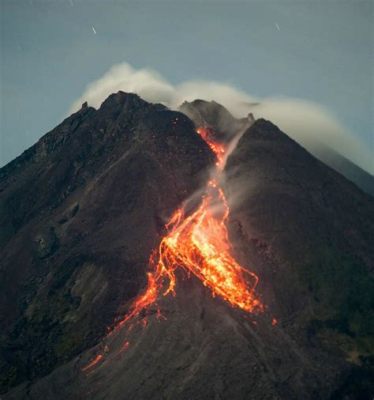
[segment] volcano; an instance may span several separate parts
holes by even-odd
[[[119,92],[108,97],[98,110],[85,105],[0,171],[1,276],[0,283],[0,312],[2,331],[0,338],[1,391],[4,399],[371,399],[373,394],[373,339],[374,199],[341,174],[320,161],[268,121],[250,116],[237,119],[218,103],[199,100],[183,103],[177,113],[160,104],[150,104],[135,94]]]

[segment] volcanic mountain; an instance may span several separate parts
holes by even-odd
[[[134,94],[119,92],[108,97],[98,110],[85,105],[0,171],[0,222],[1,226],[0,313],[2,332],[0,339],[1,390],[8,399],[371,399],[374,346],[373,337],[374,199],[343,176],[318,160],[269,121],[249,117],[235,120],[220,104],[198,100],[182,105],[179,113],[159,104],[149,104]]]

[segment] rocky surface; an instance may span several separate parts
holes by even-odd
[[[243,135],[226,165],[226,191],[230,205],[230,224],[232,240],[238,259],[248,263],[252,261],[251,266],[261,277],[259,288],[263,295],[266,303],[279,317],[288,332],[300,343],[320,348],[341,357],[353,366],[341,383],[343,389],[336,388],[335,398],[343,398],[343,390],[349,398],[370,398],[369,393],[374,391],[369,378],[373,372],[374,294],[373,270],[374,264],[374,202],[372,197],[362,192],[352,183],[319,161],[267,120],[257,120]],[[356,397],[360,393],[365,393],[365,397]]]
[[[1,338],[3,389],[20,383],[5,395],[5,399],[285,399],[368,399],[372,397],[373,330],[374,200],[349,181],[319,161],[267,120],[257,120],[245,131],[227,162],[223,184],[230,206],[229,229],[233,252],[239,262],[260,275],[258,293],[266,306],[265,313],[248,315],[211,296],[207,288],[182,274],[178,276],[177,295],[164,297],[159,302],[161,315],[153,307],[130,324],[106,337],[104,327],[112,324],[116,316],[125,313],[129,302],[143,287],[149,253],[159,240],[166,218],[174,208],[204,183],[213,158],[207,147],[194,132],[193,123],[184,115],[144,102],[136,96],[120,93],[109,97],[98,111],[87,107],[66,120],[25,154],[2,170],[2,194],[1,218],[7,229],[3,235],[1,318],[6,329]],[[188,110],[196,125],[203,124],[223,134],[222,140],[228,140],[234,133],[224,136],[228,125],[242,128],[248,121],[222,118],[228,112],[219,106],[219,120],[214,119],[216,103],[205,105],[198,101],[199,116]],[[99,354],[104,357],[94,368],[86,367]],[[61,167],[74,165],[74,160],[81,160],[80,168]],[[62,164],[65,156],[71,161]]]
[[[331,148],[325,145],[320,144],[310,145],[311,151],[316,157],[335,170],[353,182],[364,191],[374,197],[374,176],[367,172],[339,153]]]
[[[195,132],[192,122],[182,114],[170,111],[160,105],[150,105],[135,95],[120,92],[109,97],[98,110],[86,107],[68,118],[31,148],[0,171],[1,278],[0,283],[1,351],[0,355],[1,385],[3,390],[26,379],[33,379],[48,372],[57,365],[92,345],[102,336],[117,314],[125,311],[128,302],[145,282],[145,272],[150,254],[164,228],[164,223],[174,209],[204,182],[213,157],[206,145]]]
[[[308,351],[298,343],[280,326],[272,326],[270,316],[250,317],[229,307],[220,300],[212,298],[208,290],[193,280],[179,280],[177,296],[164,299],[161,304],[163,318],[157,319],[155,310],[151,310],[146,327],[139,323],[129,331],[124,329],[114,338],[108,339],[95,348],[56,370],[50,375],[29,386],[25,384],[12,391],[5,399],[37,399],[41,398],[56,399],[156,399],[236,399],[327,399],[341,377],[341,366],[338,359],[328,357],[316,348]],[[81,371],[98,354],[106,350],[104,361],[87,370]]]

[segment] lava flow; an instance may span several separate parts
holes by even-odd
[[[255,294],[258,278],[255,274],[240,266],[230,254],[230,245],[226,223],[229,213],[229,208],[223,191],[219,185],[219,179],[225,164],[227,149],[225,145],[214,140],[212,131],[201,127],[196,131],[205,141],[216,155],[216,167],[212,174],[199,207],[191,215],[186,215],[184,207],[177,209],[166,225],[167,234],[163,237],[158,248],[152,252],[150,259],[150,270],[147,274],[147,286],[145,291],[139,296],[135,300],[126,316],[114,326],[115,331],[134,318],[152,305],[156,305],[160,295],[175,294],[176,284],[176,272],[178,268],[185,270],[188,274],[194,274],[205,286],[209,288],[214,296],[220,296],[232,306],[248,312],[260,312],[265,308]],[[89,372],[104,359],[104,355],[100,354],[82,368],[82,372]],[[126,341],[121,348],[121,352],[128,348],[130,342]],[[158,308],[157,313],[158,318],[163,317]],[[143,319],[144,327],[147,323],[147,319]],[[274,318],[272,324],[277,324]]]
[[[201,127],[196,131],[206,142],[217,157],[216,168],[208,184],[200,206],[190,215],[186,215],[183,207],[176,210],[166,226],[167,233],[162,239],[158,249],[153,252],[150,258],[150,272],[148,272],[148,281],[146,291],[136,299],[127,315],[117,326],[122,325],[137,315],[143,310],[156,302],[160,294],[166,295],[170,293],[175,294],[176,280],[175,270],[181,268],[188,272],[193,274],[206,286],[210,289],[213,295],[220,296],[232,306],[250,312],[263,311],[263,305],[254,293],[259,279],[255,274],[240,266],[230,254],[230,244],[226,224],[229,208],[222,190],[219,185],[219,176],[224,166],[227,147],[223,144],[213,140],[211,131]]]

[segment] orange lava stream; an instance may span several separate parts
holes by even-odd
[[[224,167],[226,152],[225,145],[214,141],[212,137],[212,131],[204,128],[200,128],[196,131],[207,143],[216,156],[216,171],[208,183],[200,206],[190,215],[186,215],[183,207],[176,210],[166,225],[167,234],[163,237],[158,248],[153,251],[150,258],[150,270],[147,274],[147,286],[144,292],[136,298],[126,316],[116,324],[109,334],[117,330],[152,305],[156,305],[160,295],[175,294],[176,282],[176,276],[175,271],[180,268],[197,277],[205,286],[209,288],[214,296],[220,296],[232,306],[250,313],[264,311],[264,306],[254,293],[259,279],[255,274],[240,266],[232,256],[226,223],[229,213],[229,207],[223,192],[219,185],[219,175]],[[90,371],[103,360],[104,354],[99,354],[81,370],[85,372]],[[125,341],[122,346],[120,352],[127,350],[130,341]],[[165,318],[157,308],[157,318]],[[143,319],[143,326],[147,326],[147,320]],[[272,325],[277,324],[277,320],[273,318]]]
[[[148,279],[147,287],[144,293],[137,298],[125,318],[121,320],[117,326],[121,326],[152,304],[156,303],[157,299],[161,293],[165,296],[171,293],[175,294],[176,280],[175,270],[180,267],[189,273],[194,274],[203,284],[209,288],[214,296],[220,296],[230,304],[247,312],[263,311],[263,305],[254,293],[259,279],[255,274],[240,266],[230,254],[230,244],[226,224],[229,208],[222,190],[219,186],[218,178],[212,178],[207,185],[206,192],[198,209],[191,214],[186,216],[183,207],[176,210],[167,224],[166,228],[168,233],[162,239],[158,249],[153,252],[150,258],[150,271],[147,275]],[[207,143],[217,157],[216,168],[216,176],[224,168],[225,146],[212,140],[211,131],[200,127],[197,132]]]
[[[218,170],[222,170],[224,165],[224,158],[226,151],[226,147],[221,143],[214,141],[213,136],[212,138],[213,132],[208,128],[199,128],[198,127],[197,132],[208,145],[213,152],[216,156],[217,160],[216,162],[216,166]]]
[[[228,215],[228,208],[222,191],[217,185],[217,181],[213,179],[208,182],[207,192],[200,206],[192,215],[185,217],[182,209],[177,210],[168,225],[170,231],[162,240],[158,251],[159,257],[156,269],[158,275],[169,279],[169,284],[163,295],[174,291],[176,281],[174,272],[176,268],[181,267],[201,280],[204,285],[210,288],[213,294],[220,296],[232,305],[247,311],[252,312],[261,308],[261,304],[253,293],[258,281],[257,276],[243,268],[236,262],[230,254],[230,249],[227,231],[225,223]],[[218,211],[215,211],[214,203],[218,203]],[[223,210],[219,209],[222,204]]]
[[[103,360],[104,356],[102,354],[98,354],[97,356],[84,367],[83,366],[82,371],[86,372],[87,371],[93,369],[97,364]]]

